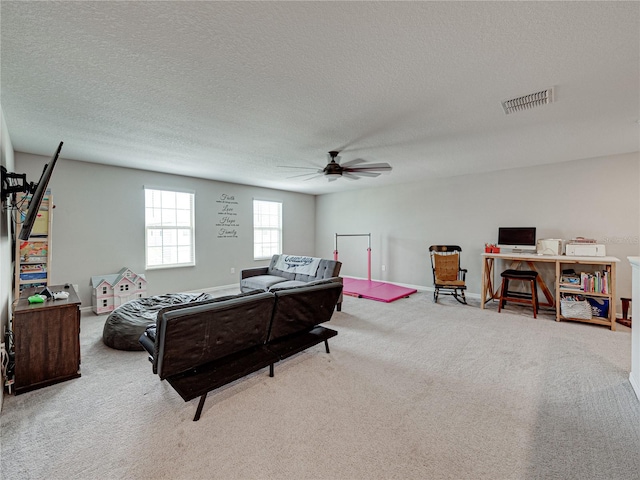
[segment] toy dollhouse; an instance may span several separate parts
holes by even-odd
[[[124,266],[117,274],[99,275],[91,277],[90,285],[92,288],[92,302],[93,312],[97,314],[109,313],[119,306],[131,300],[146,296],[147,286],[147,282],[144,274],[136,274],[130,269]]]

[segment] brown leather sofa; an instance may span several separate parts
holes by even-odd
[[[338,334],[334,331],[319,325],[331,319],[336,304],[342,292],[342,283],[327,280],[325,283],[267,292],[255,292],[194,303],[167,307],[159,312],[156,324],[150,326],[140,338],[140,343],[149,352],[154,372],[162,379],[166,379],[185,401],[201,397],[193,421],[199,419],[208,392],[268,366],[272,378],[274,374],[274,364],[323,341],[329,354],[328,339]]]

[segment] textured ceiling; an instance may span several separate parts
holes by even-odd
[[[60,140],[64,140],[63,158],[81,160],[317,194],[606,155],[639,151],[640,2],[287,2],[137,1],[33,2],[1,0],[0,9],[0,101],[15,150],[50,156]],[[359,181],[289,178],[305,171],[284,166],[324,166],[328,150],[341,150],[343,161],[359,158],[393,165],[392,173]],[[500,101],[554,86],[556,103],[505,116]]]

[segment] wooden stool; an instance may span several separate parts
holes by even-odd
[[[537,318],[538,305],[537,290],[537,284],[538,272],[529,270],[513,270],[509,269],[501,272],[502,284],[499,303],[498,312],[500,312],[502,307],[509,301],[519,303],[530,304],[533,308],[533,312],[534,318]],[[521,292],[509,291],[509,282],[514,280],[526,282],[529,282],[530,286],[531,292]]]

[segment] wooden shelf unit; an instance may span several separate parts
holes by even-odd
[[[616,289],[616,264],[620,260],[614,257],[580,257],[564,256],[563,259],[556,262],[556,321],[568,320],[607,326],[615,331],[616,319],[615,291]],[[578,291],[571,289],[561,288],[560,283],[562,272],[566,267],[571,268],[582,265],[588,266],[591,271],[594,267],[608,272],[608,293]],[[593,317],[589,319],[563,316],[561,310],[561,300],[564,295],[580,295],[584,297],[603,298],[608,300],[609,305],[607,317]],[[575,273],[580,273],[578,268]]]
[[[18,222],[16,230],[14,295],[16,300],[20,297],[21,292],[26,288],[33,287],[43,288],[49,284],[51,279],[52,221],[53,200],[49,189],[45,195],[39,210],[39,216],[34,225],[31,235],[27,241],[18,240],[22,223]],[[26,203],[32,196],[24,194],[18,200]]]

